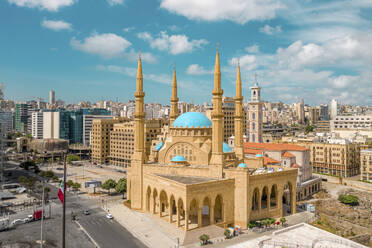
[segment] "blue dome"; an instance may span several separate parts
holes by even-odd
[[[198,112],[188,112],[179,116],[173,123],[172,127],[187,128],[192,128],[192,127],[196,128],[200,127],[201,128],[210,128],[212,125],[211,121],[203,114]]]
[[[228,144],[224,142],[223,145],[223,151],[224,153],[228,152],[232,152],[232,148],[228,146]]]
[[[245,163],[241,163],[237,166],[240,168],[247,168],[247,165]]]
[[[256,157],[263,157],[262,154],[256,154]]]
[[[163,142],[160,142],[155,146],[154,151],[158,151],[162,148],[163,144]]]
[[[186,162],[186,161],[185,157],[180,155],[177,155],[173,157],[171,161],[174,162]]]

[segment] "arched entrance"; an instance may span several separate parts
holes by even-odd
[[[167,211],[169,206],[168,201],[167,195],[165,191],[163,189],[160,194],[159,211],[160,211],[159,213],[160,217],[164,216],[164,214],[166,215],[168,211]]]
[[[261,207],[262,209],[266,209],[268,206],[267,207],[268,199],[268,189],[266,185],[263,189],[261,199]]]
[[[214,217],[215,223],[223,222],[223,200],[222,196],[218,195],[217,196],[215,200],[214,211]]]
[[[177,226],[180,227],[182,225],[181,220],[184,220],[185,218],[185,214],[183,200],[180,198],[179,197],[177,204]]]
[[[293,187],[291,183],[289,182],[288,182],[284,185],[283,198],[282,196],[283,208],[283,216],[288,216],[286,215],[294,214],[296,210],[295,211],[296,203],[296,195],[294,191],[293,193]]]
[[[150,186],[148,186],[146,196],[146,211],[150,211],[150,210],[151,202],[150,204],[151,198],[151,190]]]
[[[274,186],[273,184],[271,188],[270,199],[270,207],[273,208],[277,207],[277,186],[275,183]]]
[[[210,203],[210,199],[207,197],[205,197],[203,201],[202,210],[202,226],[205,226],[210,225],[210,208],[211,204]]]
[[[169,205],[170,203],[169,208],[170,209],[169,214],[170,214],[169,219],[169,220],[171,224],[174,220],[173,221],[173,216],[177,214],[177,209],[175,199],[173,195],[170,196]]]
[[[257,188],[255,188],[253,192],[252,201],[252,209],[253,211],[257,211],[259,208],[259,189]]]
[[[189,228],[197,227],[199,226],[198,219],[198,205],[196,199],[193,199],[190,204],[190,208],[189,215],[190,224],[193,225]],[[195,225],[196,223],[196,227]]]

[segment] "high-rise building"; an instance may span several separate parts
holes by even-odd
[[[4,132],[9,133],[13,130],[13,113],[11,111],[7,111],[1,110],[0,113],[0,124],[1,122],[4,130]]]
[[[332,98],[331,105],[331,116],[330,116],[332,120],[338,115],[338,104],[337,100],[333,99]]]
[[[31,131],[32,137],[36,139],[42,139],[43,137],[43,112],[33,112],[31,115],[32,124]]]
[[[113,119],[114,117],[110,115],[83,115],[83,144],[86,146],[90,146],[90,132],[91,134],[93,120],[98,119]]]
[[[329,118],[328,105],[326,104],[321,104],[320,107],[320,112],[319,116],[320,120],[324,121],[325,120],[329,120]]]
[[[14,124],[14,126],[15,130],[22,133],[26,133],[27,131],[27,126],[29,117],[29,113],[30,105],[23,103],[17,103],[15,107]]]
[[[50,105],[54,105],[55,103],[55,91],[51,90],[49,93],[49,103]]]
[[[256,82],[254,86],[250,87],[251,93],[251,101],[249,101],[249,142],[255,143],[258,142],[258,143],[262,143],[262,103],[260,97],[260,91],[261,89]]]
[[[90,140],[92,152],[91,158],[93,162],[98,163],[104,164],[110,161],[108,158],[110,154],[110,133],[113,129],[115,123],[127,122],[131,120],[123,116],[118,118],[110,119],[99,119],[93,120],[92,124],[92,128],[90,136],[91,136]]]
[[[302,101],[296,104],[297,115],[298,119],[298,123],[303,124],[305,120],[304,119],[304,99],[302,99]]]

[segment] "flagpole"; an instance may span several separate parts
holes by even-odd
[[[65,215],[66,207],[65,209],[66,199],[66,193],[67,195],[66,188],[66,152],[64,155],[64,167],[63,184],[63,191],[64,189],[63,196],[63,206],[62,227],[62,248],[65,248]]]

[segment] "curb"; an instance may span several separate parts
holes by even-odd
[[[88,237],[93,243],[96,247],[96,248],[100,248],[100,247],[96,242],[83,227],[78,221],[75,221],[75,222]]]

